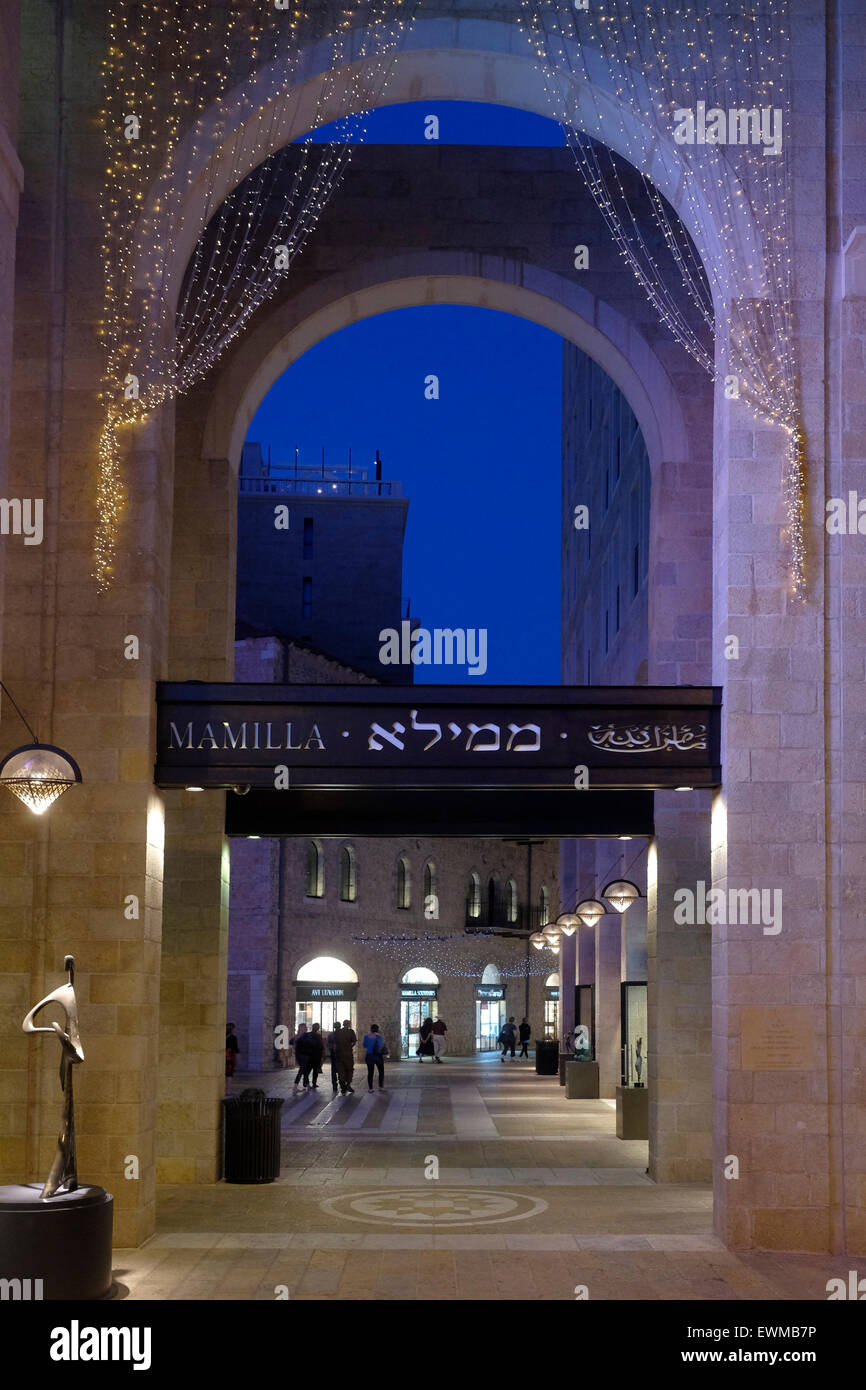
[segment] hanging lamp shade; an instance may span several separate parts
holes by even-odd
[[[550,945],[559,943],[561,936],[560,928],[555,924],[550,924],[543,929],[542,934],[547,944]]]
[[[604,904],[595,899],[587,899],[579,903],[575,909],[576,914],[581,922],[587,926],[594,927],[605,914],[607,910]]]
[[[571,937],[581,924],[581,920],[577,914],[567,912],[560,915],[557,919],[555,924],[565,936]]]
[[[70,787],[83,781],[78,766],[68,753],[52,745],[33,743],[14,750],[0,762],[0,786],[4,786],[35,814],[40,815]]]
[[[641,896],[638,888],[628,880],[616,880],[607,885],[602,892],[602,896],[608,900],[617,912],[622,913],[637,899]]]
[[[535,932],[530,935],[529,940],[533,947],[539,950],[543,949],[547,943],[542,932]]]

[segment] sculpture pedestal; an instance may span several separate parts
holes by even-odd
[[[578,1061],[570,1060],[566,1067],[566,1098],[598,1099],[600,1094],[599,1065],[597,1061]]]
[[[648,1139],[648,1089],[644,1087],[630,1087],[616,1086],[616,1134],[619,1139]]]
[[[58,1193],[53,1198],[41,1199],[42,1183],[0,1187],[0,1280],[21,1281],[6,1297],[25,1300],[94,1300],[108,1298],[113,1291],[111,1258],[113,1221],[113,1196],[96,1186],[82,1186],[70,1193]]]

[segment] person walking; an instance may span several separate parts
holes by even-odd
[[[531,1027],[526,1017],[524,1017],[519,1027],[520,1051],[519,1056],[528,1058],[528,1046],[531,1033]]]
[[[341,1095],[355,1092],[351,1083],[353,1078],[355,1059],[354,1049],[357,1042],[357,1036],[352,1028],[350,1020],[344,1020],[342,1026],[335,1035],[335,1048],[337,1063],[337,1069]]]
[[[501,1060],[504,1064],[506,1053],[510,1048],[512,1061],[515,1056],[515,1049],[518,1032],[514,1016],[511,1016],[508,1021],[503,1027],[501,1032],[499,1041],[502,1048]]]
[[[339,1025],[335,1019],[332,1027],[327,1036],[326,1042],[326,1046],[330,1060],[332,1087],[333,1093],[337,1092],[339,1083],[337,1062],[336,1045],[336,1039],[339,1029]]]
[[[433,1022],[432,1018],[428,1017],[423,1022],[419,1035],[419,1041],[418,1052],[419,1062],[423,1061],[424,1056],[434,1056],[433,1032]]]
[[[289,1040],[289,1044],[294,1050],[295,1060],[298,1066],[293,1085],[293,1094],[297,1093],[303,1070],[302,1066],[303,1044],[299,1050],[298,1044],[307,1033],[307,1027],[306,1023],[301,1023],[298,1028],[297,1033]]]
[[[363,1044],[367,1066],[368,1088],[371,1094],[374,1088],[373,1083],[374,1067],[378,1070],[380,1090],[384,1089],[384,1061],[386,1050],[378,1025],[374,1023],[363,1039]]]
[[[303,1085],[303,1089],[318,1089],[318,1077],[321,1071],[323,1051],[323,1041],[319,1023],[314,1023],[310,1032],[305,1033],[301,1040],[302,1056],[302,1063],[301,1068]],[[312,1082],[309,1078],[312,1073]]]
[[[226,1042],[225,1065],[225,1073],[226,1077],[232,1077],[235,1071],[236,1061],[239,1051],[239,1043],[235,1031],[236,1025],[230,1022],[226,1026]]]
[[[445,1051],[447,1042],[446,1038],[447,1030],[447,1026],[442,1018],[438,1018],[432,1025],[432,1037],[434,1052],[434,1062],[441,1064],[442,1055]]]

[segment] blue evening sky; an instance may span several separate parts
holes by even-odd
[[[323,445],[327,464],[344,464],[352,447],[353,467],[372,460],[380,449],[384,477],[399,480],[410,503],[404,550],[404,594],[422,625],[488,629],[488,671],[482,679],[449,668],[418,667],[418,683],[560,683],[560,606],[561,338],[535,324],[493,310],[445,305],[396,310],[354,324],[313,347],[285,372],[260,405],[247,434],[278,462],[292,460],[297,446],[301,463],[319,464]],[[424,116],[440,116],[440,144],[562,145],[562,131],[551,121],[511,109],[461,102],[384,107],[367,118],[366,143],[424,143]],[[439,377],[439,400],[425,400],[424,380],[431,373]]]

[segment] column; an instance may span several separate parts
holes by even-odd
[[[647,1071],[649,1095],[649,1171],[654,1180],[673,1182],[709,1181],[711,1176],[711,1012],[710,927],[705,924],[680,924],[674,921],[678,889],[699,893],[699,884],[710,884],[710,792],[657,792],[655,796],[655,836],[649,848],[647,872],[647,956],[648,1010]]]

